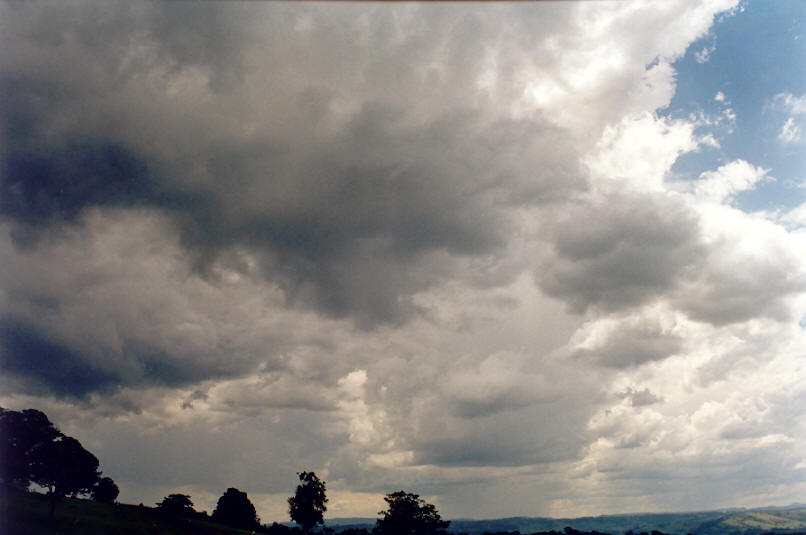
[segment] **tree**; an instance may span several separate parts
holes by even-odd
[[[314,472],[301,472],[297,474],[301,483],[297,486],[295,495],[288,499],[290,516],[293,521],[300,525],[304,533],[318,524],[324,524],[323,514],[327,509],[326,505],[327,501],[325,482],[319,479]]]
[[[3,436],[0,440],[2,464],[0,474],[5,484],[13,484],[25,489],[32,482],[48,489],[50,500],[50,519],[54,519],[56,502],[64,496],[89,493],[98,481],[100,476],[98,459],[81,445],[79,441],[62,433],[52,424],[44,413],[33,409],[28,409],[18,412],[0,408],[0,431]]]
[[[101,475],[98,470],[99,462],[94,455],[83,448],[79,441],[74,438],[62,435],[58,439],[43,445],[35,450],[31,481],[47,488],[51,504],[50,517],[54,518],[56,501],[68,495],[89,494]]]
[[[192,516],[196,513],[189,495],[181,494],[170,494],[164,498],[161,502],[157,504],[158,508],[164,511],[181,516]]]
[[[379,513],[383,515],[383,518],[378,519],[375,532],[381,535],[433,535],[439,533],[448,528],[451,522],[442,520],[434,505],[427,503],[416,494],[398,491],[387,495],[384,499],[388,505],[388,509]]]
[[[235,488],[228,488],[226,492],[219,499],[215,510],[212,516],[213,521],[236,528],[245,529],[254,529],[259,527],[259,520],[256,514],[256,510],[244,491],[242,492]]]
[[[94,501],[106,503],[114,503],[119,494],[119,488],[111,478],[107,477],[101,477],[91,489],[91,496]]]
[[[45,445],[59,438],[61,434],[49,420],[45,414],[33,409],[18,411],[7,410],[0,407],[0,477],[6,485],[15,485],[21,488],[27,488],[32,479],[33,471],[37,463],[35,459],[37,450]]]

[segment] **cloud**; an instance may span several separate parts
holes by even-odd
[[[799,142],[802,136],[801,128],[795,121],[795,117],[789,117],[782,127],[778,137],[784,144],[791,144]]]
[[[714,38],[710,44],[710,45],[702,47],[699,51],[695,52],[694,55],[696,62],[700,64],[704,64],[708,62],[712,53],[716,50],[716,39]]]
[[[657,117],[647,114],[624,118],[617,127],[610,126],[606,128],[596,150],[587,160],[589,171],[597,179],[625,181],[629,183],[631,188],[653,191],[662,190],[664,178],[680,155],[696,149],[698,144],[693,135],[695,124],[687,121],[673,121],[663,117]]]
[[[655,309],[618,318],[612,316],[587,323],[580,328],[571,339],[572,357],[576,359],[591,361],[606,367],[622,368],[668,358],[682,349],[683,344],[674,316],[667,311]]]
[[[699,224],[697,216],[681,199],[669,194],[639,194],[625,195],[613,192],[568,206],[551,226],[552,250],[535,271],[535,276],[543,291],[566,302],[573,310],[582,311],[592,306],[606,311],[623,309],[648,302],[676,286],[680,276],[690,266],[698,261],[703,252],[698,242]]]
[[[291,311],[281,312],[285,301],[279,288],[259,284],[250,273],[250,254],[233,250],[229,258],[212,265],[205,279],[193,271],[180,245],[178,233],[169,220],[151,211],[94,210],[83,217],[79,225],[45,235],[35,243],[21,249],[15,246],[8,224],[4,228],[2,247],[6,265],[3,276],[4,317],[9,354],[5,365],[10,373],[20,373],[39,381],[51,377],[44,385],[59,392],[83,395],[97,388],[155,383],[181,385],[216,378],[236,377],[264,365],[267,370],[282,368],[282,352],[299,344],[291,341],[291,320],[301,327],[303,319]],[[65,377],[51,376],[45,363],[51,359],[37,343],[53,347],[64,359],[65,370],[75,369]]]
[[[757,185],[766,180],[775,180],[767,175],[770,170],[755,166],[745,161],[740,159],[721,166],[715,171],[704,172],[694,187],[697,195],[707,198],[716,202],[723,202],[730,199],[740,192],[754,189]]]
[[[772,100],[771,106],[775,109],[785,112],[789,115],[781,127],[777,138],[785,145],[798,144],[802,139],[802,134],[803,126],[800,117],[806,113],[806,94],[799,97],[790,93],[778,93]]]
[[[800,115],[806,113],[806,94],[799,97],[789,93],[779,93],[774,98],[774,102],[782,106],[794,115]]]
[[[469,18],[467,28],[452,22],[447,43],[420,41],[420,52],[412,52],[419,28],[402,43],[376,32],[354,41],[362,23],[351,8],[300,13],[280,8],[261,26],[245,20],[243,11],[192,6],[188,15],[203,31],[167,31],[182,11],[166,6],[111,9],[115,27],[107,19],[61,28],[46,24],[46,12],[30,6],[9,10],[9,17],[20,22],[10,36],[19,47],[28,44],[33,56],[27,64],[7,56],[3,73],[12,97],[4,113],[10,125],[3,184],[6,218],[32,225],[73,221],[79,213],[98,205],[155,207],[166,213],[181,229],[183,246],[194,256],[195,268],[205,270],[234,244],[251,250],[265,278],[279,284],[289,298],[337,317],[353,317],[366,326],[402,320],[413,312],[407,296],[438,281],[444,274],[414,268],[434,251],[477,256],[503,246],[510,227],[499,201],[502,194],[518,202],[535,202],[584,185],[571,152],[542,150],[569,135],[560,127],[532,117],[526,122],[496,108],[475,105],[476,91],[458,91],[454,85],[483,75],[483,65],[468,62],[460,70],[440,71],[438,87],[421,78],[428,68],[417,57],[455,58],[480,20]],[[308,27],[330,28],[332,15],[357,31],[306,32]],[[38,87],[50,88],[59,113],[39,105]],[[437,17],[418,15],[409,26],[437,24],[447,12],[427,9]],[[322,56],[313,57],[290,28],[298,28]],[[86,34],[110,43],[103,49],[75,36]],[[62,8],[66,16],[80,16],[83,5]],[[81,74],[59,67],[59,62],[80,64]],[[99,95],[91,110],[86,110],[86,93]],[[387,51],[377,57],[368,57],[366,50]],[[123,61],[110,53],[124,48]],[[82,92],[65,90],[73,84],[82,87]],[[383,65],[406,65],[394,72]],[[54,47],[61,38],[70,45]],[[371,75],[372,86],[360,81]],[[294,62],[294,72],[282,73]],[[378,12],[379,20],[393,15]]]
[[[580,466],[580,478],[574,482],[580,490],[607,489],[608,493],[625,492],[637,500],[635,506],[647,511],[660,505],[660,500],[672,501],[677,510],[691,506],[709,492],[736,503],[757,503],[764,500],[787,499],[779,491],[780,481],[794,481],[802,471],[796,466],[802,456],[797,450],[797,442],[804,431],[788,411],[802,402],[803,382],[791,374],[798,364],[789,358],[802,350],[801,334],[786,328],[767,331],[736,326],[730,329],[734,339],[733,354],[725,364],[734,370],[733,376],[721,374],[722,380],[705,384],[690,382],[690,359],[700,358],[697,351],[690,351],[684,359],[670,359],[644,370],[645,391],[663,397],[663,403],[625,403],[637,391],[630,387],[617,396],[611,405],[590,420],[599,438],[592,444]],[[742,342],[754,336],[789,341],[770,353],[761,340],[746,348]],[[688,333],[690,340],[707,340],[713,336],[696,328]],[[647,493],[659,479],[665,482],[661,496],[648,497]],[[762,482],[751,490],[740,483],[750,477],[757,478]],[[746,352],[755,361],[742,365],[737,352]],[[708,473],[708,482],[698,479],[702,473]],[[629,455],[623,455],[619,450],[626,447],[630,449]],[[596,471],[588,471],[593,463]],[[780,478],[771,474],[781,472]]]
[[[689,190],[667,182],[677,158],[715,140],[699,134],[705,118],[673,119],[660,114],[675,93],[675,62],[731,3],[468,5],[460,18],[450,5],[142,4],[9,4],[0,8],[3,162],[0,190],[0,306],[3,406],[43,408],[65,430],[96,452],[128,501],[152,503],[174,489],[185,489],[207,510],[228,485],[247,490],[264,511],[282,514],[298,470],[314,469],[345,496],[340,512],[375,510],[380,493],[403,487],[438,498],[446,515],[567,514],[724,503],[766,493],[773,499],[796,492],[803,430],[796,423],[803,390],[799,375],[804,274],[802,235],[766,214],[743,214],[731,201],[768,179],[769,170],[740,159],[706,173]],[[709,474],[708,496],[687,492],[700,473]],[[778,491],[772,471],[758,488],[751,476],[767,469],[786,474]],[[729,108],[713,124],[733,124]]]
[[[634,390],[633,388],[629,388],[622,393],[619,394],[626,399],[629,399],[632,406],[637,407],[651,405],[662,401],[662,398],[655,395],[647,388],[640,390]]]
[[[794,313],[795,298],[804,290],[804,267],[802,259],[794,252],[799,246],[799,239],[786,233],[784,229],[761,218],[724,207],[705,206],[701,210],[704,242],[708,253],[700,269],[691,271],[672,297],[674,303],[696,319],[717,324],[748,320],[755,317],[769,317],[784,320]]]

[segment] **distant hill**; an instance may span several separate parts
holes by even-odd
[[[658,531],[674,535],[685,535],[689,533],[699,535],[722,535],[745,534],[749,535],[771,532],[785,533],[806,532],[806,504],[794,504],[786,507],[768,507],[753,509],[735,509],[699,512],[679,513],[627,514],[560,519],[541,517],[515,517],[485,520],[453,519],[449,531],[453,533],[466,533],[470,535],[480,535],[486,532],[519,532],[523,534],[563,530],[566,526],[581,531],[593,531],[621,535],[629,531],[636,533]],[[327,520],[326,525],[338,531],[350,528],[360,528],[371,529],[375,524],[375,518],[343,518]]]

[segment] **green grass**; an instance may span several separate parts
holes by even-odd
[[[724,520],[725,525],[747,530],[759,530],[763,531],[782,530],[791,530],[806,529],[806,524],[803,518],[803,510],[797,511],[755,512],[732,515]]]

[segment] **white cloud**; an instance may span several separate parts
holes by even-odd
[[[806,112],[806,95],[797,96],[790,93],[780,93],[773,98],[771,106],[775,109],[780,110],[789,115],[784,122],[781,127],[777,138],[785,145],[798,144],[802,141],[803,124],[801,118]]]
[[[708,62],[712,53],[716,50],[716,40],[714,39],[710,45],[702,47],[699,51],[696,51],[694,55],[695,59],[699,64],[703,64]]]
[[[775,96],[773,100],[778,105],[782,107],[794,115],[801,115],[806,113],[806,95],[802,95],[799,97],[790,93],[780,93]]]
[[[800,142],[802,138],[802,133],[800,125],[797,124],[794,117],[789,117],[782,127],[778,137],[781,142],[785,144],[792,144]]]
[[[700,208],[703,239],[709,253],[701,271],[692,272],[677,297],[680,306],[694,317],[717,324],[761,317],[777,318],[785,322],[797,315],[797,302],[792,300],[804,291],[804,262],[796,252],[802,245],[802,236],[790,233],[759,215],[751,215],[723,206],[704,205]]]
[[[663,117],[657,117],[646,113],[636,116],[626,117],[617,125],[606,128],[595,150],[586,160],[589,172],[596,179],[614,179],[628,182],[631,189],[663,190],[663,179],[681,154],[696,149],[698,145],[694,138],[694,124],[686,121],[676,121]]]
[[[739,159],[719,167],[717,170],[704,172],[694,186],[696,195],[717,202],[723,202],[728,201],[738,193],[754,189],[762,182],[773,179],[767,175],[770,170],[755,166],[743,160]]]
[[[806,228],[806,203],[803,203],[782,214],[779,219],[781,224],[794,231],[803,232]]]

